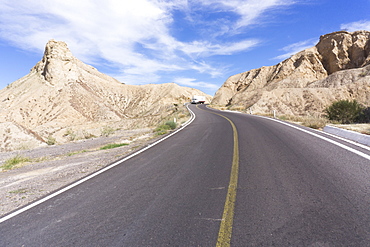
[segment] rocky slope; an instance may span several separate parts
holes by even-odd
[[[209,101],[211,98],[198,90],[179,86],[173,83],[136,86],[132,85],[126,85],[100,72],[94,68],[85,64],[73,56],[65,43],[52,40],[47,43],[44,55],[41,61],[37,63],[28,75],[14,82],[0,92],[0,151],[6,151],[21,148],[27,148],[46,145],[47,140],[54,139],[59,143],[64,143],[78,135],[86,137],[99,135],[104,126],[111,128],[122,128],[145,127],[155,125],[162,119],[175,111],[177,105],[190,101],[191,95],[206,95]]]
[[[349,32],[341,31],[321,36],[319,42],[316,46],[298,53],[274,66],[264,67],[252,70],[229,77],[213,98],[212,104],[219,105],[236,105],[248,108],[252,107],[254,112],[269,113],[274,110],[281,114],[292,114],[296,115],[319,114],[333,101],[343,99],[355,99],[367,106],[370,106],[370,32],[366,31]]]

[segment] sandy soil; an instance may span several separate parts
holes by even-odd
[[[332,125],[336,127],[345,129],[359,132],[360,133],[370,135],[370,123],[365,123],[367,124],[340,124]]]
[[[54,191],[104,167],[122,157],[160,138],[154,134],[152,129],[146,128],[147,129],[127,130],[118,131],[115,136],[90,139],[66,144],[28,150],[0,153],[0,166],[8,159],[18,155],[29,158],[31,162],[23,163],[21,167],[18,167],[11,170],[2,170],[0,173],[0,215],[6,214]],[[112,143],[126,143],[130,145],[106,150],[100,150],[100,147]]]

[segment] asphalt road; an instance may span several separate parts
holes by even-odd
[[[311,130],[307,131],[335,141],[331,142],[279,122],[260,117],[234,113],[215,111],[192,105],[191,108],[197,116],[191,124],[178,133],[138,155],[28,210],[0,223],[0,246],[216,246],[217,241],[221,246],[284,246],[370,246],[370,151]],[[234,188],[230,183],[233,172],[238,183]],[[232,212],[231,221],[224,218],[226,210]],[[230,238],[221,235],[226,232],[231,233]],[[351,150],[336,145],[347,145]],[[231,199],[234,192],[236,200]]]

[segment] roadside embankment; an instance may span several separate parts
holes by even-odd
[[[27,204],[58,189],[86,176],[104,167],[122,157],[162,137],[155,135],[152,128],[143,128],[145,129],[125,130],[118,131],[115,136],[94,138],[86,140],[82,140],[65,144],[43,147],[31,150],[22,150],[10,152],[4,152],[0,153],[0,189],[0,216]],[[24,161],[8,169],[4,169],[4,163],[9,160],[14,159],[14,157],[22,157]]]
[[[370,135],[360,133],[356,131],[345,129],[329,125],[328,125],[324,127],[323,131],[329,133],[348,139],[362,144],[370,146]]]

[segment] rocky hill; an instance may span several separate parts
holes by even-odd
[[[73,56],[65,43],[52,40],[47,43],[44,55],[41,61],[34,66],[29,74],[11,84],[6,88],[0,91],[0,152],[20,148],[27,148],[45,145],[48,139],[54,139],[60,143],[68,142],[72,135],[83,135],[87,137],[100,134],[102,128],[123,128],[144,127],[156,125],[159,121],[175,111],[177,105],[190,101],[191,95],[206,95],[210,101],[211,97],[195,89],[178,86],[173,83],[144,85],[140,86],[126,85],[100,72],[91,66],[85,64]]]
[[[281,114],[297,115],[322,114],[324,109],[334,101],[344,99],[355,99],[366,106],[370,106],[370,32],[366,31],[349,32],[341,31],[321,36],[319,42],[316,46],[300,52],[274,66],[263,67],[238,74],[230,77],[215,94],[211,104],[219,105],[238,106],[252,108],[255,113],[270,113],[274,110]]]

